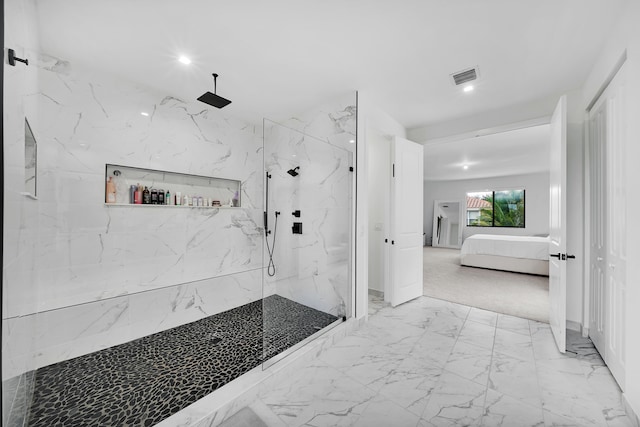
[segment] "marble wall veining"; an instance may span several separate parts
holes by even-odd
[[[11,303],[7,285],[10,277],[19,276],[20,280],[16,285],[25,292],[34,292],[36,284],[34,267],[37,244],[38,226],[35,213],[37,209],[36,201],[21,195],[25,188],[25,147],[24,140],[25,120],[24,107],[21,101],[25,93],[36,88],[34,80],[25,73],[21,63],[14,67],[3,61],[3,179],[4,190],[3,195],[4,210],[3,217],[3,305],[2,310],[4,315]],[[31,355],[35,345],[32,334],[36,327],[34,319],[24,319],[19,329],[3,321],[2,328],[2,418],[3,426],[10,416],[18,423],[25,418],[27,405],[33,388],[33,376],[27,374],[33,360]],[[38,48],[38,42],[34,0],[7,0],[3,2],[4,12],[4,45],[13,48],[18,57],[24,58],[29,50]],[[26,355],[9,363],[5,354],[11,351],[16,351]],[[35,301],[27,299],[25,308],[29,311],[34,311],[36,307]],[[8,377],[12,381],[5,382]]]
[[[231,118],[193,102],[186,102],[117,78],[85,70],[75,70],[70,63],[36,52],[29,52],[32,66],[22,71],[24,80],[38,82],[24,97],[23,108],[38,142],[38,200],[23,199],[17,194],[8,202],[30,206],[5,220],[5,246],[18,248],[31,238],[30,249],[4,259],[3,280],[3,327],[8,331],[22,331],[3,343],[5,379],[28,370],[120,343],[262,298],[262,140],[259,127]],[[217,209],[161,207],[109,206],[104,203],[105,163],[240,180],[242,184],[242,207]],[[17,344],[20,337],[34,336],[32,347]],[[16,187],[24,172],[16,157]],[[21,145],[16,132],[16,148]]]
[[[281,152],[271,157],[280,163],[269,163],[280,181],[277,200],[283,213],[276,259],[297,259],[295,266],[282,263],[276,280],[263,282],[263,138],[261,126],[243,122],[194,101],[182,100],[145,86],[75,64],[40,51],[37,40],[34,0],[9,0],[5,2],[6,41],[15,46],[18,55],[30,59],[30,67],[8,67],[5,63],[4,148],[3,333],[3,412],[26,411],[32,382],[31,370],[108,347],[209,316],[275,293],[335,315],[349,315],[351,292],[351,236],[353,176],[349,171],[353,149],[348,140],[355,139],[355,96],[349,96],[281,122],[285,138],[269,149],[289,150],[292,136],[301,158],[294,162]],[[241,208],[202,209],[196,208],[111,206],[104,203],[105,163],[242,181]],[[23,196],[25,175],[24,122],[26,116],[38,143],[37,166],[38,200]],[[302,209],[305,234],[294,237],[284,224],[292,209]],[[295,164],[306,170],[295,185],[285,172]]]
[[[353,156],[355,136],[356,110],[355,93],[278,123],[268,120],[264,121],[265,168],[270,172],[269,228],[274,231],[274,211],[280,211],[274,254],[276,276],[266,278],[266,283],[272,283],[278,294],[298,302],[337,316],[350,315],[351,305],[351,239],[354,175],[348,168],[354,165]],[[293,234],[291,229],[294,222],[302,222],[303,234]],[[286,171],[299,166],[298,176],[292,177]],[[291,214],[296,210],[302,211],[298,219]]]

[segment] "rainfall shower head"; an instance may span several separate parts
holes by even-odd
[[[217,95],[216,92],[217,80],[218,74],[213,73],[214,81],[214,93],[207,92],[196,99],[198,100],[212,106],[220,109],[231,103],[231,101]]]
[[[297,166],[299,167],[296,167],[287,171],[287,173],[291,175],[293,177],[297,176],[300,173],[296,171],[301,167]]]

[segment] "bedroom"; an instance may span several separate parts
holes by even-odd
[[[424,222],[425,238],[424,259],[424,294],[430,296],[507,314],[548,322],[548,261],[549,205],[549,124],[529,123],[511,124],[512,129],[477,136],[429,140],[425,141]],[[504,206],[498,202],[506,197],[520,200]],[[549,121],[542,117],[539,122]]]

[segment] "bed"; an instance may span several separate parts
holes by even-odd
[[[494,235],[476,234],[465,239],[461,249],[461,265],[547,276],[549,275],[548,259],[549,255],[549,237],[529,236]]]

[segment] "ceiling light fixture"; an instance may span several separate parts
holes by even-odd
[[[188,65],[192,62],[191,61],[188,57],[184,56],[180,56],[178,60],[182,63],[186,65]]]
[[[348,140],[350,141],[348,142],[352,144],[356,142],[355,141],[354,139],[350,139],[352,140]]]
[[[470,167],[469,166],[465,164],[464,166],[463,164],[463,169],[466,170]]]
[[[139,113],[143,116],[148,117],[149,115],[149,113],[145,112],[143,112]]]
[[[474,86],[470,85],[466,86],[465,86],[463,90],[465,92],[470,92],[474,90]]]

